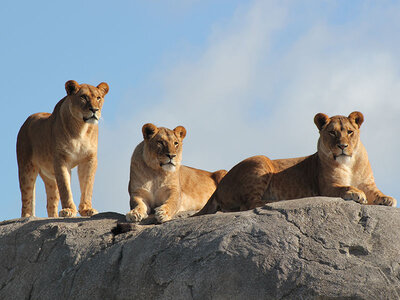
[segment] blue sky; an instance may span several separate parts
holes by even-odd
[[[148,121],[166,127],[185,126],[188,133],[184,142],[183,162],[188,165],[209,170],[228,169],[244,158],[257,154],[264,154],[272,158],[303,156],[315,153],[318,133],[312,119],[316,113],[323,112],[329,115],[345,114],[358,110],[364,113],[365,121],[361,129],[362,140],[368,151],[378,187],[385,193],[400,200],[398,185],[400,163],[399,152],[400,78],[400,19],[400,5],[398,1],[191,1],[176,0],[172,1],[70,1],[3,1],[0,13],[0,83],[3,114],[1,121],[2,134],[1,163],[3,170],[0,181],[3,192],[0,202],[0,220],[20,217],[21,208],[15,150],[16,135],[24,120],[32,113],[53,110],[54,105],[65,96],[64,83],[70,79],[95,85],[105,80],[110,86],[100,123],[99,162],[93,198],[94,207],[101,211],[127,212],[129,208],[128,186],[130,157],[134,148],[141,140],[141,126]],[[36,196],[36,215],[46,217],[46,202],[43,184],[38,177]],[[79,185],[74,171],[72,189],[75,203],[79,203]]]

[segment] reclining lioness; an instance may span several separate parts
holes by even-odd
[[[172,130],[162,127],[158,127],[149,123],[142,126],[142,131],[144,139],[134,150],[131,160],[129,189],[131,211],[126,214],[127,221],[137,222],[148,217],[151,211],[155,209],[155,216],[157,221],[161,223],[172,219],[177,212],[183,211],[198,210],[203,207],[206,202],[215,190],[218,183],[226,173],[225,169],[213,173],[181,165],[182,153],[182,142],[187,133],[184,127],[179,126]]]
[[[319,130],[320,134],[316,153],[310,156],[297,158],[271,160],[264,156],[255,156],[244,160],[232,168],[221,181],[218,187],[205,206],[197,215],[214,213],[218,210],[227,211],[233,211],[246,210],[261,206],[269,202],[316,196],[340,197],[346,200],[352,200],[364,204],[378,204],[390,206],[396,206],[396,200],[383,194],[375,185],[373,174],[368,158],[366,149],[361,142],[359,129],[364,119],[360,112],[352,112],[348,117],[342,116],[335,116],[330,118],[324,114],[320,113],[315,116],[314,121]]]
[[[101,109],[104,101],[104,97],[108,92],[109,88],[107,83],[102,82],[96,87],[86,84],[79,85],[76,81],[70,80],[65,83],[67,96],[58,102],[52,113],[37,113],[30,116],[21,127],[17,139],[17,156],[22,205],[21,217],[34,216],[35,196],[35,183],[38,173],[44,182],[47,196],[47,212],[49,217],[57,217],[58,202],[61,197],[62,210],[58,213],[60,217],[71,217],[76,215],[77,210],[72,198],[70,183],[71,169],[77,166],[81,190],[81,196],[79,210],[80,216],[91,216],[98,212],[92,208],[92,193],[95,174],[97,166],[98,122],[101,115]]]

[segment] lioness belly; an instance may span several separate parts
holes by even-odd
[[[195,196],[195,197],[182,193],[181,203],[179,211],[185,211],[200,210],[206,203],[211,196],[213,192],[214,191],[209,191],[209,192],[202,195]]]
[[[284,200],[289,200],[303,198],[308,197],[319,196],[310,186],[297,184],[296,182],[288,182],[276,184],[275,185],[272,181],[268,188],[265,192],[262,198],[263,202],[272,202]]]

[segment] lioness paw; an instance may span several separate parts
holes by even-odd
[[[98,212],[96,209],[91,208],[89,209],[80,210],[79,212],[81,216],[92,216],[99,213]]]
[[[342,198],[345,200],[351,200],[357,202],[361,204],[367,204],[367,198],[364,192],[363,192],[359,190],[353,190],[351,189],[345,193]]]
[[[77,211],[73,209],[67,208],[62,209],[59,213],[59,217],[75,217],[77,213]]]
[[[374,204],[379,205],[391,206],[395,207],[397,203],[396,199],[392,198],[394,197],[386,196],[382,196],[384,197],[379,197],[374,200]]]
[[[137,211],[137,210],[134,209],[132,210],[126,214],[126,220],[129,222],[139,222],[143,219],[147,218],[148,215],[146,214],[142,214]]]
[[[168,211],[167,207],[163,205],[155,209],[155,217],[158,222],[161,223],[171,220],[172,218],[171,214]]]

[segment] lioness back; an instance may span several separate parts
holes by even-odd
[[[129,189],[131,211],[126,214],[127,220],[135,222],[140,221],[145,218],[154,210],[156,218],[158,222],[164,222],[173,218],[177,212],[191,210],[197,210],[204,206],[204,205],[217,186],[219,180],[222,178],[226,171],[221,170],[213,173],[181,165],[182,155],[182,144],[183,140],[186,135],[186,129],[180,125],[173,130],[148,123],[143,126],[142,131],[144,140],[136,147],[131,160]]]

